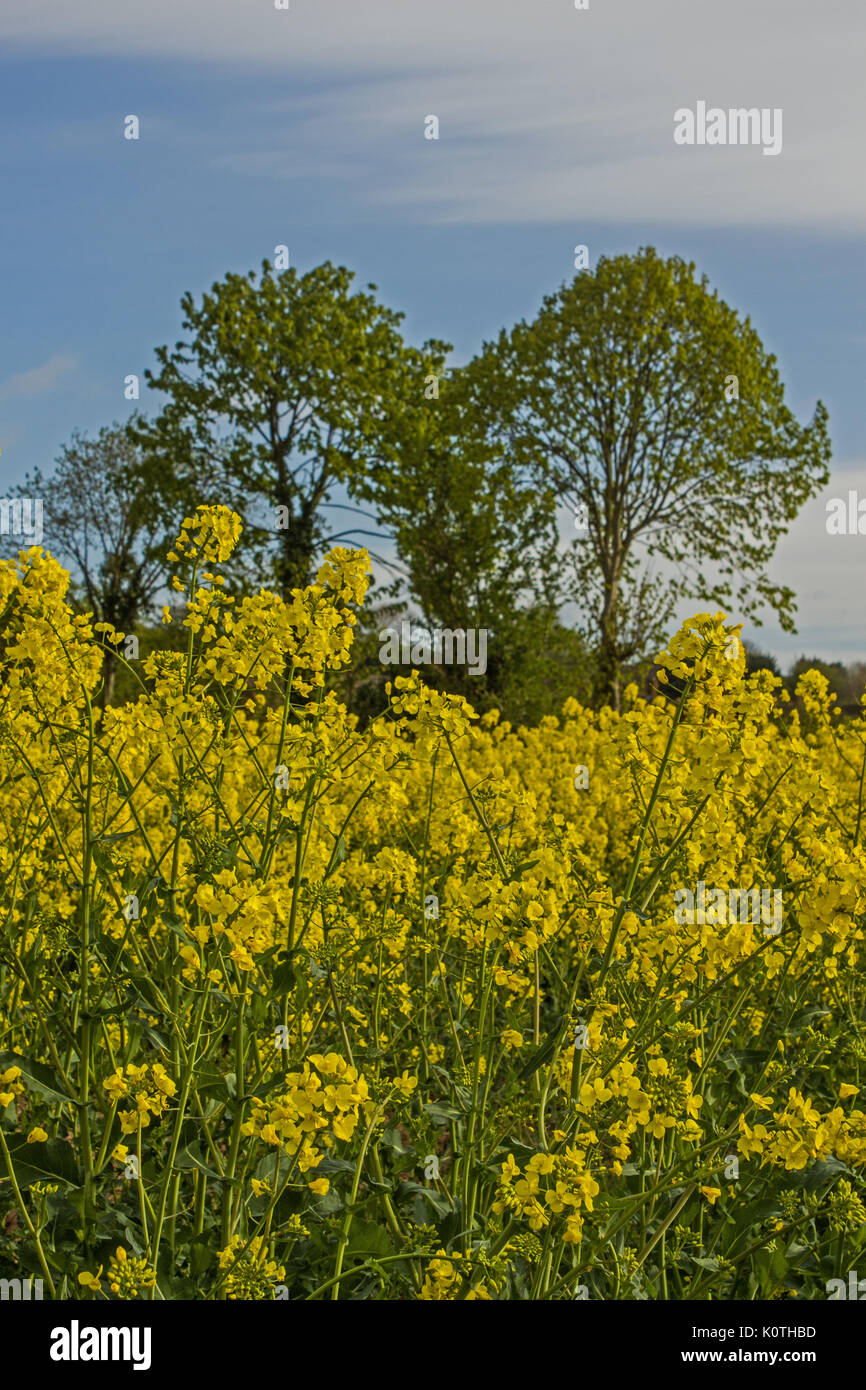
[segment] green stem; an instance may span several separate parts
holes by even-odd
[[[0,1145],[17,1204],[28,1230],[35,1245],[40,1265],[48,1285],[52,1299],[56,1298],[56,1291],[42,1245],[39,1233],[28,1212],[18,1184],[12,1160],[2,1128],[0,1126]]]
[[[380,1116],[387,1102],[383,1101],[376,1109],[365,1133],[357,1161],[349,1200],[339,1238],[335,1263],[332,1300],[336,1301],[339,1296],[339,1280],[342,1269],[345,1250],[348,1243],[366,1153]]]

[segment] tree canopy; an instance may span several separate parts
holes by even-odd
[[[800,424],[788,406],[777,364],[750,323],[722,300],[690,262],[647,249],[601,260],[544,299],[535,318],[504,331],[463,367],[449,366],[450,345],[434,339],[412,347],[401,336],[402,315],[379,303],[375,284],[356,292],[351,271],[326,262],[302,274],[294,269],[228,274],[200,297],[182,296],[183,340],[156,349],[157,370],[145,376],[165,400],[157,417],[104,428],[95,441],[74,434],[52,479],[31,475],[23,492],[46,494],[46,535],[59,557],[72,564],[78,601],[122,631],[144,624],[165,574],[161,560],[182,518],[202,503],[224,503],[240,513],[245,528],[228,577],[237,593],[263,584],[285,595],[309,582],[326,547],[349,540],[365,545],[399,579],[385,590],[380,616],[408,616],[431,629],[484,630],[489,640],[485,671],[425,668],[425,679],[463,693],[481,710],[497,703],[508,718],[531,721],[557,710],[569,693],[618,706],[624,676],[645,674],[683,599],[726,609],[758,626],[767,610],[793,631],[794,593],[769,573],[774,549],[800,508],[828,480],[830,451],[826,410],[819,400],[809,423]],[[370,609],[358,626],[357,671],[343,682],[370,714],[385,678]]]
[[[448,345],[431,343],[423,353],[406,347],[398,329],[403,316],[380,305],[374,297],[375,286],[352,293],[352,272],[327,262],[302,275],[293,268],[276,273],[266,260],[260,276],[229,274],[197,302],[189,292],[182,299],[186,340],[156,349],[160,371],[146,374],[149,385],[169,397],[161,412],[142,437],[186,490],[192,506],[204,500],[230,504],[244,519],[244,556],[252,582],[273,584],[282,594],[307,583],[323,545],[347,534],[328,525],[326,511],[339,484],[349,491],[378,454],[389,402],[421,387],[424,372],[440,366]]]
[[[767,575],[775,545],[804,502],[827,482],[830,451],[826,410],[819,401],[810,424],[800,425],[786,404],[775,357],[766,352],[748,318],[743,319],[679,256],[664,260],[648,247],[637,254],[605,258],[544,300],[538,316],[486,345],[470,367],[477,407],[488,419],[488,437],[515,466],[532,465],[541,484],[551,484],[586,534],[575,542],[575,595],[587,615],[599,651],[598,697],[618,703],[621,665],[642,655],[662,636],[678,600],[687,597],[716,606],[734,602],[740,615],[759,623],[761,609],[773,609],[784,629],[793,629],[794,593]]]

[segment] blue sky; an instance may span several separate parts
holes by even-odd
[[[767,0],[759,15],[739,0],[723,8],[674,0],[593,0],[587,14],[560,0],[420,4],[413,0],[292,0],[288,14],[261,0],[158,0],[146,9],[94,0],[59,8],[5,0],[0,20],[0,140],[3,336],[0,346],[0,487],[37,465],[46,470],[75,427],[90,431],[129,412],[122,379],[153,364],[153,348],[180,336],[179,296],[205,289],[227,272],[253,269],[282,242],[302,271],[327,258],[355,270],[359,286],[373,280],[385,304],[405,312],[408,339],[445,338],[462,361],[503,326],[534,313],[542,296],[571,275],[574,244],[587,243],[591,259],[648,245],[693,259],[727,301],[748,315],[780,364],[790,403],[802,419],[820,397],[829,408],[835,455],[831,486],[803,511],[773,560],[771,574],[798,591],[800,635],[788,638],[771,622],[752,636],[787,661],[800,652],[847,660],[866,659],[866,622],[856,598],[863,589],[866,537],[827,537],[825,500],[866,486],[863,398],[866,375],[866,211],[860,142],[865,120],[860,65],[866,21],[854,3]],[[673,110],[697,101],[784,109],[784,147],[779,158],[762,158],[760,149],[683,149],[672,144]],[[140,116],[141,139],[123,140],[123,117]],[[424,117],[440,117],[440,140],[424,140]]]

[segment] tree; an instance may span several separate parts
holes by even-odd
[[[573,511],[586,536],[574,544],[576,595],[588,618],[598,653],[597,698],[619,705],[621,668],[662,639],[678,600],[687,597],[717,608],[734,599],[739,614],[760,625],[759,610],[772,608],[785,630],[793,630],[794,592],[771,581],[765,570],[776,544],[801,505],[827,482],[830,451],[825,407],[818,401],[811,424],[801,427],[786,405],[775,358],[766,353],[748,318],[741,319],[682,258],[660,259],[651,247],[634,254],[604,259],[544,300],[537,318],[488,344],[469,367],[477,409],[487,417],[489,440],[518,465],[529,464]]]
[[[471,397],[465,391],[461,371],[452,371],[436,391],[403,398],[390,411],[383,448],[386,461],[377,462],[358,485],[359,493],[374,505],[379,519],[394,538],[405,579],[406,599],[417,612],[416,629],[475,630],[487,633],[486,671],[474,675],[459,666],[420,667],[427,682],[463,695],[480,710],[497,705],[510,720],[531,721],[558,710],[569,694],[587,695],[585,650],[578,637],[559,622],[561,575],[554,495],[550,486],[540,486],[509,459],[495,456],[485,441]]]
[[[19,488],[20,495],[43,498],[45,547],[71,571],[71,598],[80,609],[128,636],[151,612],[156,596],[166,579],[165,554],[177,532],[180,504],[172,498],[171,485],[142,453],[136,441],[144,420],[136,415],[126,424],[105,425],[93,440],[77,430],[58,455],[55,473],[48,479],[36,468]],[[112,701],[118,657],[109,647],[105,656],[101,700],[103,707]]]
[[[760,671],[767,670],[778,677],[781,673],[777,659],[772,654],[763,651],[750,641],[744,639],[743,644],[745,656],[747,674],[751,675]]]
[[[294,268],[276,274],[265,260],[261,276],[229,274],[196,304],[191,293],[182,297],[183,325],[191,340],[156,350],[161,371],[146,374],[149,385],[170,397],[158,418],[142,438],[176,475],[194,501],[224,502],[243,515],[245,529],[240,552],[255,582],[268,584],[284,595],[309,581],[324,544],[366,531],[332,533],[323,514],[339,484],[350,490],[376,455],[391,400],[420,387],[424,372],[439,366],[446,345],[428,344],[423,353],[407,348],[397,330],[403,316],[381,306],[370,293],[350,293],[352,273],[327,262],[301,276]]]

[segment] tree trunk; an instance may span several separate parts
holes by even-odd
[[[600,636],[598,654],[598,664],[595,683],[595,704],[607,704],[619,712],[621,701],[621,678],[616,625],[616,607],[619,585],[618,571],[605,586],[604,597],[600,623]]]
[[[280,547],[277,562],[277,586],[282,597],[288,601],[293,588],[305,588],[311,580],[315,547],[312,517],[303,514],[293,517],[289,528],[280,536]]]
[[[619,712],[621,699],[619,662],[616,655],[615,635],[603,629],[599,646],[598,665],[595,681],[594,700],[596,705],[607,704]]]
[[[114,692],[117,664],[116,656],[112,653],[106,652],[104,656],[103,667],[103,683],[99,701],[100,708],[104,711],[112,702]]]

